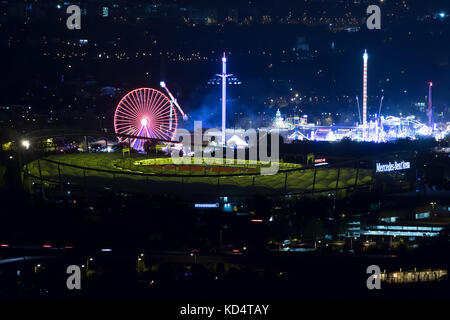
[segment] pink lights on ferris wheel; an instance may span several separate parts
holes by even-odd
[[[114,120],[115,133],[120,134],[166,140],[172,140],[177,128],[177,114],[176,109],[172,107],[172,101],[164,94],[158,90],[150,88],[140,88],[132,91],[125,95],[118,104],[115,111]],[[130,138],[130,147],[143,152],[144,148],[145,139],[119,137],[120,141],[126,141]]]

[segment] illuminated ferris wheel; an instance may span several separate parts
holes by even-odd
[[[114,121],[115,133],[122,134],[166,140],[172,140],[177,128],[177,114],[176,110],[173,106],[175,105],[182,115],[185,116],[183,112],[176,101],[165,86],[165,83],[161,82],[161,86],[164,87],[169,94],[171,99],[158,90],[150,88],[141,88],[133,90],[124,96],[118,104],[115,111]],[[142,151],[146,139],[130,138],[130,146],[137,150]],[[123,137],[119,137],[120,142],[129,138]]]

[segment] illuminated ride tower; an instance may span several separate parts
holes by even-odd
[[[227,58],[226,60],[225,52],[222,58],[222,73],[220,76],[222,79],[222,140],[221,140],[223,145],[226,145],[226,81],[227,83],[226,78],[231,75],[226,74],[226,64]]]
[[[221,58],[222,64],[222,74],[216,74],[213,78],[208,81],[208,84],[221,84],[222,88],[222,131],[221,136],[222,145],[226,146],[226,88],[227,84],[242,84],[233,74],[227,74],[226,65],[227,59],[224,51],[222,59]]]
[[[367,50],[365,50],[365,52],[363,56],[364,63],[363,74],[363,139],[365,140],[367,137],[368,130],[367,123],[367,67],[368,57]]]
[[[429,82],[429,86],[428,103],[428,125],[431,129],[433,132],[433,119],[432,102],[432,89],[433,83],[431,82]]]

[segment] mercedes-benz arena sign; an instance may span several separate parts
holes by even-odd
[[[410,162],[407,162],[403,161],[399,162],[395,161],[396,162],[382,163],[376,163],[376,172],[389,172],[401,170],[405,170],[410,168]]]

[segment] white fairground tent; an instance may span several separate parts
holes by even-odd
[[[290,140],[308,140],[308,138],[302,133],[298,131],[297,131],[293,133],[287,138]]]
[[[89,144],[94,145],[101,145],[103,147],[109,146],[113,146],[119,144],[119,143],[116,139],[115,141],[103,138],[92,141],[90,141]]]
[[[237,136],[238,135],[233,135],[227,142],[227,146],[232,147],[236,146],[235,145],[239,148],[244,148],[248,147],[248,143],[247,143],[242,139]]]

